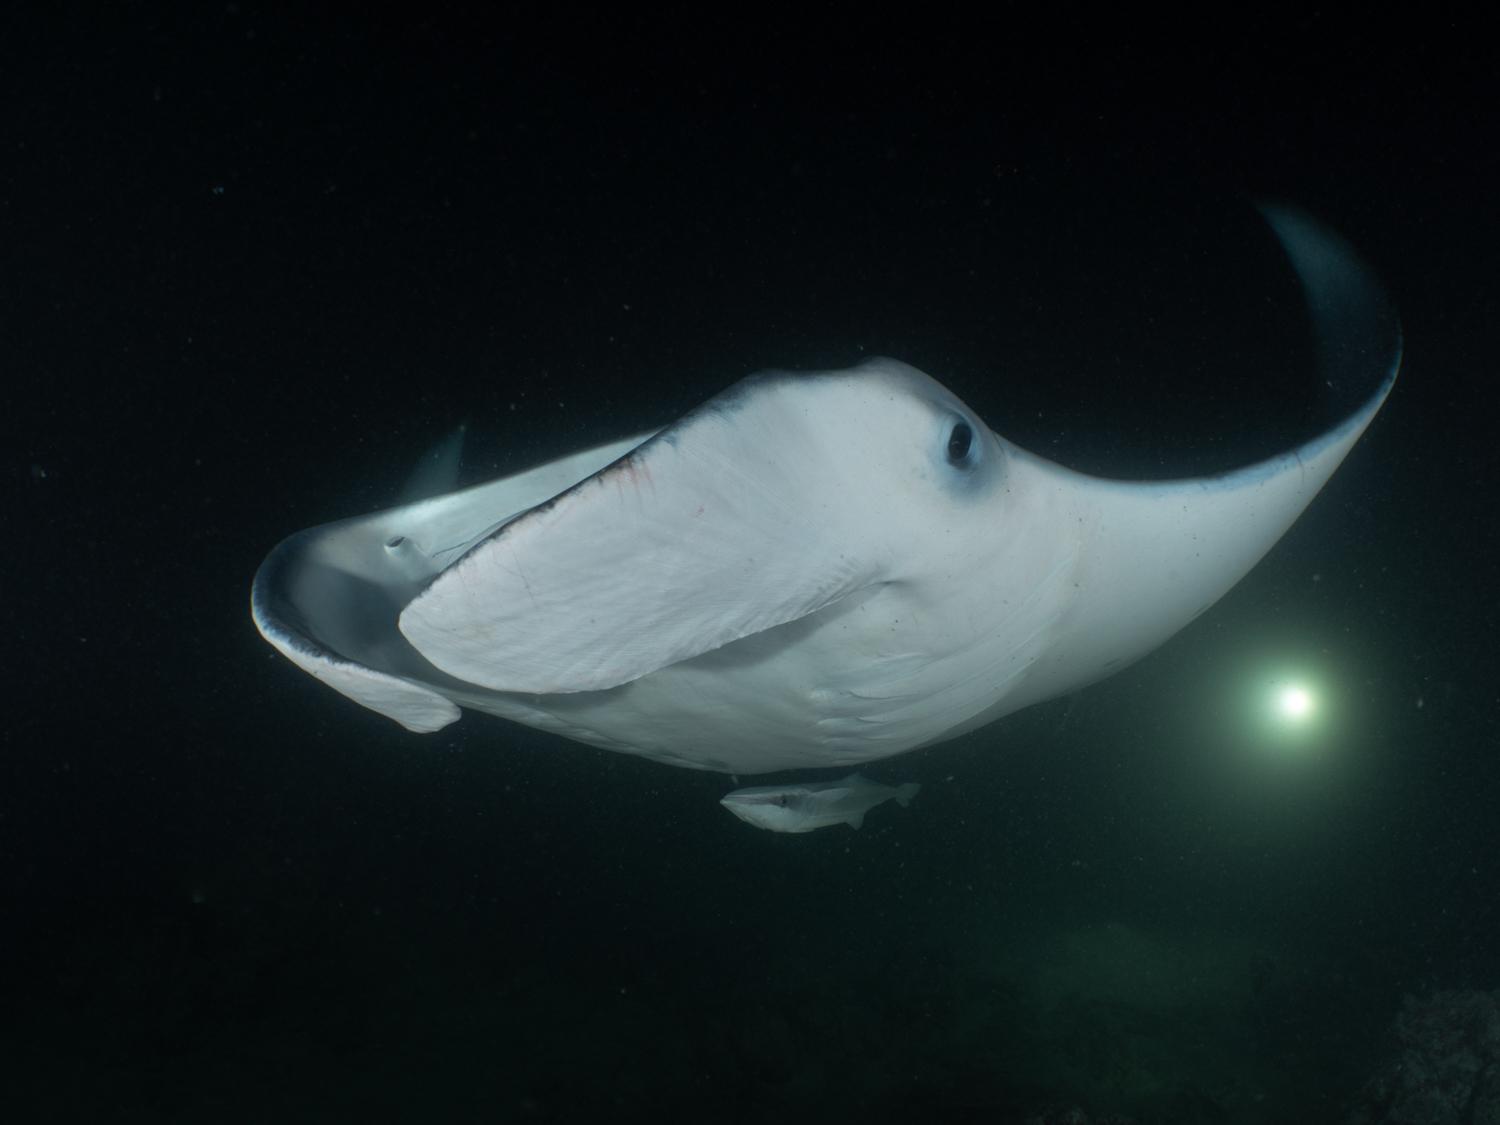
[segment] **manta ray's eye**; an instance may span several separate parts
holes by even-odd
[[[957,466],[962,466],[967,462],[973,439],[973,432],[971,428],[966,422],[960,421],[953,426],[950,432],[947,443],[947,457],[950,463]]]

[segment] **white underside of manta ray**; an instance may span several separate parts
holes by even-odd
[[[1344,242],[1298,211],[1264,211],[1303,282],[1328,373],[1379,385],[1362,408],[1327,433],[1280,457],[1211,478],[1145,483],[1095,479],[1044,460],[997,436],[941,384],[899,361],[877,358],[845,371],[751,376],[657,433],[629,437],[497,481],[296,533],[270,553],[253,582],[252,615],[263,636],[297,665],[343,694],[415,731],[438,731],[468,707],[586,743],[680,766],[734,773],[857,765],[939,742],[1110,675],[1150,652],[1221,598],[1273,546],[1330,477],[1384,402],[1399,368],[1399,332],[1379,285]]]

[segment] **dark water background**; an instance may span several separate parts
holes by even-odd
[[[6,701],[0,721],[0,1076],[10,1120],[191,1122],[720,1120],[1019,1121],[1050,1106],[1170,1122],[1341,1120],[1382,1062],[1402,996],[1500,987],[1495,657],[1496,142],[1491,77],[1463,31],[1368,38],[1321,19],[1164,49],[1151,28],[828,28],[532,27],[498,15],[306,16],[245,3],[171,10],[139,4],[0,18],[0,353],[6,545],[0,587]],[[1295,282],[1248,200],[1295,200],[1343,231],[1386,279],[1404,315],[1409,360],[1385,410],[1301,523],[1217,609],[1144,663],[1100,686],[867,772],[925,785],[911,809],[879,808],[860,832],[759,834],[717,807],[728,779],[638,762],[479,716],[420,738],[337,697],[272,653],[250,625],[248,583],[263,553],[292,530],[390,503],[422,450],[467,421],[473,481],[669,420],[748,372],[898,356],[944,381],[1005,437],[1082,470],[1160,477],[1225,469],[1315,435],[1369,388],[1321,388]],[[1338,702],[1336,719],[1304,760],[1266,766],[1230,702],[1236,683],[1279,660],[1315,661]]]

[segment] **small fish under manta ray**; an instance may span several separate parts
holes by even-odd
[[[726,795],[720,803],[737,817],[757,827],[782,833],[803,833],[838,824],[847,824],[856,830],[862,826],[865,814],[878,805],[893,799],[904,809],[921,789],[920,783],[908,783],[893,787],[879,784],[854,773],[838,781],[741,788]]]
[[[845,371],[750,376],[663,429],[598,446],[496,481],[302,531],[272,550],[253,582],[252,617],[264,637],[296,665],[355,701],[421,733],[448,726],[465,706],[593,745],[680,766],[738,774],[859,765],[944,741],[1117,672],[1151,651],[1218,601],[1274,545],[1334,472],[1386,399],[1400,364],[1399,327],[1379,284],[1344,241],[1295,209],[1263,209],[1302,283],[1319,343],[1323,378],[1377,387],[1355,414],[1299,448],[1234,472],[1164,483],[1094,479],[1045,460],[998,436],[941,384],[900,361],[875,358]],[[753,801],[729,803],[743,817]]]

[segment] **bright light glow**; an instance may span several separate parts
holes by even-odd
[[[1258,730],[1263,747],[1280,751],[1295,749],[1300,753],[1323,741],[1328,734],[1334,706],[1325,689],[1326,680],[1304,669],[1287,669],[1262,679],[1252,705],[1256,714],[1251,729]]]
[[[1222,724],[1216,735],[1238,763],[1252,772],[1248,775],[1274,779],[1278,785],[1293,777],[1310,778],[1351,759],[1341,753],[1349,714],[1338,668],[1328,654],[1311,650],[1308,644],[1264,645],[1251,646],[1223,678],[1224,693],[1211,715]]]
[[[1277,695],[1276,706],[1279,714],[1288,721],[1301,722],[1310,717],[1314,709],[1314,700],[1310,690],[1300,685],[1293,684],[1282,687]]]

